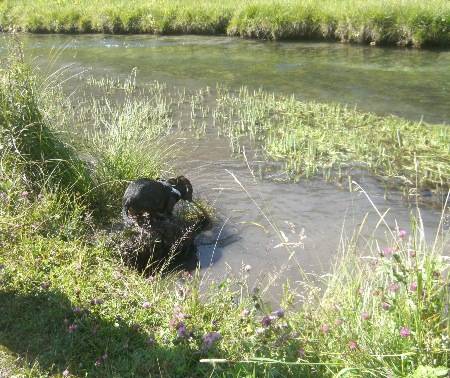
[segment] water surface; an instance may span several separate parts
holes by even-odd
[[[235,89],[244,84],[253,89],[263,88],[268,91],[288,95],[294,94],[298,99],[322,102],[339,102],[362,110],[383,114],[395,114],[414,120],[423,120],[433,123],[450,123],[450,51],[400,48],[385,48],[334,43],[288,42],[267,42],[226,37],[174,36],[112,36],[90,35],[71,36],[61,35],[25,35],[24,41],[28,54],[48,58],[50,49],[65,47],[59,59],[90,67],[95,75],[128,75],[136,67],[141,81],[159,80],[179,86],[198,87],[225,85]]]

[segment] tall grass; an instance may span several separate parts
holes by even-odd
[[[450,38],[450,6],[446,0],[434,0],[425,2],[416,0],[371,0],[359,1],[355,0],[337,1],[332,0],[306,1],[283,0],[272,2],[260,0],[243,1],[230,0],[218,2],[185,0],[167,0],[142,4],[137,1],[126,3],[120,0],[106,1],[98,0],[94,2],[86,0],[73,1],[63,0],[51,2],[24,0],[6,0],[0,3],[0,29],[7,31],[49,32],[66,33],[139,33],[162,34],[178,33],[191,34],[222,34],[271,39],[319,39],[361,43],[410,45],[419,46],[433,45],[448,46]]]
[[[74,193],[79,192],[84,193],[88,190],[90,183],[89,174],[76,152],[61,137],[62,133],[58,130],[53,129],[46,115],[42,110],[46,108],[46,98],[40,93],[39,84],[22,59],[19,42],[11,38],[11,45],[12,53],[2,63],[0,89],[0,104],[2,111],[0,118],[1,125],[2,153],[3,164],[11,164],[21,172],[22,187],[39,192],[46,187],[60,186]]]

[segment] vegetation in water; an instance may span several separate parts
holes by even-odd
[[[85,83],[101,92],[87,91],[77,102],[63,95],[58,85],[64,75],[64,70],[43,78],[34,74],[23,60],[20,49],[12,50],[0,69],[0,343],[0,372],[8,376],[179,377],[242,377],[317,376],[438,377],[448,375],[450,343],[448,309],[449,290],[448,261],[443,255],[448,243],[448,201],[444,204],[441,226],[434,240],[426,239],[420,217],[411,217],[411,224],[391,229],[380,220],[378,227],[386,231],[384,244],[371,237],[362,238],[358,229],[351,235],[343,234],[336,266],[330,274],[310,278],[297,266],[303,283],[301,292],[294,291],[288,282],[283,283],[283,299],[276,304],[265,297],[268,283],[260,278],[253,288],[248,282],[256,274],[248,264],[224,277],[209,279],[198,273],[156,271],[151,275],[141,274],[127,265],[120,249],[110,246],[111,233],[105,233],[105,224],[113,225],[120,213],[118,201],[128,180],[138,175],[155,175],[170,168],[161,157],[170,155],[173,144],[169,137],[175,125],[201,126],[206,91],[190,96],[181,90],[169,98],[162,84],[152,83],[149,97],[133,96],[133,92],[141,90],[132,77],[125,82],[107,79]],[[147,160],[139,148],[143,141],[151,145],[156,160]],[[127,100],[115,103],[108,97],[112,90]],[[297,106],[288,100],[280,111],[284,115]],[[218,105],[223,117],[230,112],[222,99]],[[257,104],[261,100],[257,95],[245,98]],[[288,240],[282,235],[281,244],[289,248]],[[189,112],[176,115],[177,108]]]
[[[262,0],[239,1],[231,0],[216,2],[201,0],[168,0],[147,2],[114,0],[76,0],[41,1],[29,0],[3,0],[0,4],[0,29],[7,31],[46,32],[59,33],[96,33],[205,34],[221,34],[268,39],[319,39],[358,43],[391,44],[421,46],[448,46],[450,39],[450,6],[447,0],[432,0],[428,1],[412,0],[347,0],[343,1],[327,0],[281,0],[273,2]]]

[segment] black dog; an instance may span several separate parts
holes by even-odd
[[[193,191],[192,186],[189,180],[182,175],[176,178],[172,178],[166,181],[161,179],[154,180],[146,178],[142,178],[130,184],[126,190],[122,202],[123,209],[122,214],[126,226],[132,226],[133,222],[130,218],[130,216],[136,217],[140,216],[144,213],[148,213],[151,218],[165,218],[171,215],[175,204],[181,199],[192,202],[192,197]]]

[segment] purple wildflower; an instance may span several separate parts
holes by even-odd
[[[29,194],[29,192],[25,190],[25,191],[22,192],[22,196],[25,197],[27,197]]]
[[[100,360],[96,360],[98,361],[95,361],[94,365],[98,367],[99,366],[101,365],[101,361]]]
[[[363,312],[361,316],[363,318],[361,319],[368,320],[369,320],[371,316],[369,313]]]
[[[390,304],[386,302],[382,302],[381,306],[383,310],[389,310],[390,306],[391,306]]]
[[[349,344],[349,348],[352,350],[356,349],[357,347],[357,342],[353,341],[352,340]]]
[[[240,314],[240,316],[245,317],[247,317],[249,315],[250,311],[248,309],[244,309]]]
[[[399,290],[399,285],[394,283],[390,285],[389,289],[391,292],[395,292]]]
[[[75,333],[77,330],[77,325],[75,324],[73,324],[68,327],[68,332],[71,333]]]
[[[324,326],[323,324],[322,331],[324,334],[331,332],[331,328],[327,325],[325,324]]]
[[[202,349],[207,350],[211,348],[213,343],[215,340],[219,340],[221,337],[221,335],[220,334],[216,332],[212,332],[205,335],[203,339],[203,344]]]
[[[102,357],[103,360],[106,360],[109,356],[106,352]]]
[[[416,290],[417,292],[418,286],[417,282],[412,282],[410,288],[410,290],[415,292]]]
[[[180,338],[188,337],[189,335],[189,333],[184,323],[185,322],[179,322],[176,326],[177,331],[179,339]]]
[[[268,327],[271,325],[271,318],[268,316],[266,315],[262,318],[261,322],[263,326]]]
[[[151,338],[146,342],[150,345],[154,345],[156,342],[156,340],[152,338]]]
[[[399,230],[397,235],[398,235],[399,238],[404,238],[406,235],[406,231],[404,230]]]
[[[150,307],[150,303],[147,301],[143,303],[143,307],[146,309],[148,309]]]
[[[265,333],[265,329],[263,328],[257,328],[256,330],[255,328],[255,333],[259,335],[263,335]]]
[[[64,377],[70,376],[69,375],[69,369],[68,371],[67,369],[63,371],[62,374]]]
[[[281,319],[282,318],[284,317],[284,311],[283,309],[279,309],[276,313],[276,316]]]
[[[393,248],[389,247],[386,248],[382,251],[384,255],[388,256],[392,254],[393,250]]]
[[[339,312],[340,310],[340,306],[336,304],[334,305],[333,305],[331,309],[332,309],[333,312]]]
[[[402,338],[406,338],[410,336],[411,334],[410,329],[407,327],[402,327],[400,330],[400,335]]]

